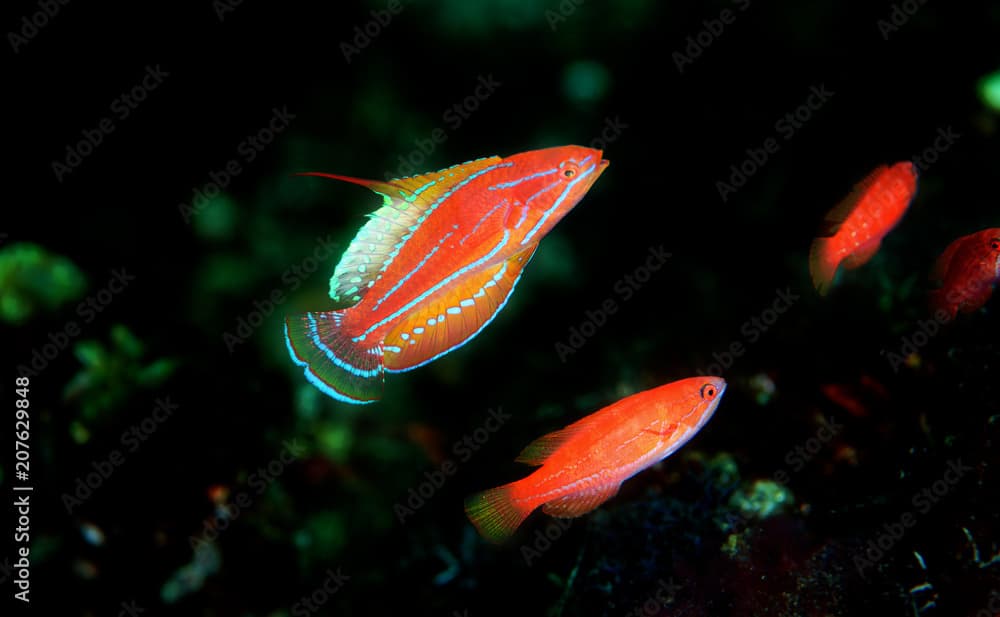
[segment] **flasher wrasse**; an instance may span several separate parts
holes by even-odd
[[[528,445],[515,460],[541,468],[524,479],[471,496],[465,503],[466,514],[481,534],[490,541],[499,542],[509,537],[530,513],[540,506],[546,514],[561,518],[574,518],[590,512],[615,495],[623,481],[672,454],[694,436],[707,422],[715,411],[726,388],[726,381],[717,377],[695,377],[681,380],[629,396],[582,419],[564,429],[546,435]]]
[[[855,269],[868,262],[877,252],[884,237],[899,223],[917,192],[917,170],[911,162],[899,162],[890,167],[882,165],[855,186],[854,190],[825,217],[823,228],[812,244],[809,259],[809,268],[814,284],[821,295],[825,295],[831,286],[838,268],[842,265],[848,269]]]
[[[466,343],[491,321],[506,302],[542,238],[579,202],[607,166],[600,150],[574,146],[563,146],[471,161],[432,173],[385,181],[374,181],[320,173],[303,174],[337,179],[365,186],[383,197],[383,205],[371,215],[342,256],[329,283],[332,301],[349,308],[287,316],[285,322],[286,341],[292,360],[302,367],[308,380],[329,396],[348,403],[369,403],[381,398],[385,372],[402,372],[417,368]]]
[[[931,293],[931,305],[935,311],[944,310],[950,318],[954,318],[958,312],[971,313],[983,307],[988,301],[996,284],[1000,281],[1000,228],[991,228],[959,238],[950,244],[937,261],[930,277],[941,282],[941,287]]]

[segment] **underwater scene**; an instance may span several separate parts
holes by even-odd
[[[1000,3],[779,1],[387,0],[332,2],[79,3],[68,0],[23,0],[6,10],[9,193],[0,212],[0,398],[5,409],[0,480],[4,503],[0,615],[270,617],[361,615],[608,617],[832,616],[993,617],[1000,611],[1000,144]]]

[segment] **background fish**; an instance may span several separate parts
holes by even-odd
[[[483,536],[492,541],[501,541],[510,535],[532,511],[542,505],[544,513],[561,518],[574,518],[591,511],[615,495],[623,481],[672,454],[694,436],[712,416],[726,388],[726,381],[717,377],[694,377],[681,380],[629,396],[582,419],[564,429],[546,435],[528,445],[515,460],[531,465],[541,465],[540,469],[524,479],[471,496],[465,503],[466,514]]]
[[[810,274],[819,293],[823,296],[828,292],[838,268],[841,264],[848,269],[857,268],[866,263],[876,254],[884,237],[898,224],[916,193],[917,185],[917,170],[911,162],[901,162],[890,167],[880,166],[856,186],[849,196],[827,214],[820,235],[812,243],[809,259]]]
[[[1000,279],[1000,228],[990,228],[957,239],[949,245],[937,261],[931,274],[931,278],[941,282],[941,287],[931,293],[931,303],[933,310],[945,310],[950,318],[954,318],[958,312],[971,313],[985,305],[991,296],[994,287]]]
[[[403,372],[420,366],[464,344],[488,324],[503,307],[542,238],[583,197],[608,164],[601,151],[572,145],[497,157],[484,158],[432,173],[382,182],[323,174],[308,174],[338,179],[366,186],[383,196],[384,205],[372,214],[343,255],[330,282],[330,296],[335,302],[353,304],[349,309],[287,316],[285,330],[287,345],[292,359],[303,368],[307,379],[325,393],[347,403],[370,403],[381,397],[385,372]]]

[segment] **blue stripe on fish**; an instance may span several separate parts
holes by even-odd
[[[316,322],[312,313],[306,313],[310,323],[310,337],[314,345],[325,354],[328,359],[335,365],[354,375],[364,378],[369,378],[377,376],[380,371],[376,370],[364,370],[350,364],[342,360],[331,350],[322,341],[319,336]]]
[[[290,329],[290,324],[286,321],[284,333],[285,337],[286,346],[293,361],[297,365],[304,368],[304,374],[308,381],[325,394],[339,401],[354,404],[369,404],[375,402],[375,399],[364,399],[352,397],[336,389],[332,383],[321,378],[308,363],[300,358],[297,351],[294,346]]]
[[[544,212],[542,216],[521,242],[522,245],[527,244],[548,218],[561,204],[570,191],[574,186],[592,173],[596,168],[596,162],[578,175],[575,179],[568,183],[563,191],[550,208]]]
[[[479,328],[463,341],[414,366],[399,370],[389,369],[384,369],[388,373],[399,373],[406,372],[421,367],[466,344],[477,336],[484,328],[490,324],[505,306],[512,294],[523,273],[523,265],[522,270],[514,280],[504,299],[493,312],[493,314],[481,324]],[[507,263],[505,262],[498,274],[494,276],[493,280],[495,281],[502,277],[506,271]]]
[[[400,243],[394,246],[394,250],[383,263],[375,274],[379,275],[385,272],[408,241],[416,232],[427,218],[448,198],[457,190],[463,187],[475,178],[498,169],[512,166],[511,161],[488,166],[470,175],[449,189],[428,206],[426,210],[416,219],[416,223],[408,228],[409,233],[402,237]],[[436,180],[425,184],[419,188],[413,193],[426,191]]]
[[[490,186],[487,190],[493,190],[509,188],[518,185],[523,182],[539,177],[541,177],[558,172],[558,168],[551,169],[526,176],[519,179]]]
[[[505,198],[491,208],[476,224],[471,231],[464,236],[460,241],[459,244],[464,244],[465,240],[475,233],[484,222],[499,208],[507,204],[509,199]]]
[[[376,302],[372,309],[374,311],[387,299],[411,278],[416,272],[420,270],[433,255],[440,249],[443,244],[454,232],[449,232],[440,239],[438,244],[429,251],[413,269],[404,276],[384,295]]]
[[[469,271],[474,270],[486,263],[504,248],[509,240],[510,234],[509,230],[505,230],[500,242],[483,257],[455,271],[390,315],[380,320],[365,330],[361,336],[351,339],[356,342],[362,340],[369,334],[380,327],[404,314],[451,282]]]

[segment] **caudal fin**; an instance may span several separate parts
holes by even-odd
[[[809,260],[809,269],[814,285],[821,296],[825,296],[831,287],[839,263],[830,255],[829,238],[815,238],[811,246]]]
[[[296,364],[303,367],[306,378],[323,392],[339,401],[356,404],[371,403],[381,398],[384,380],[383,353],[381,343],[367,347],[355,341],[341,330],[342,311],[310,312],[286,317],[285,324],[286,343],[291,357]]]
[[[516,504],[512,494],[513,483],[503,486],[478,493],[467,498],[464,505],[467,516],[482,536],[491,542],[499,543],[509,538],[531,512],[534,508]]]

